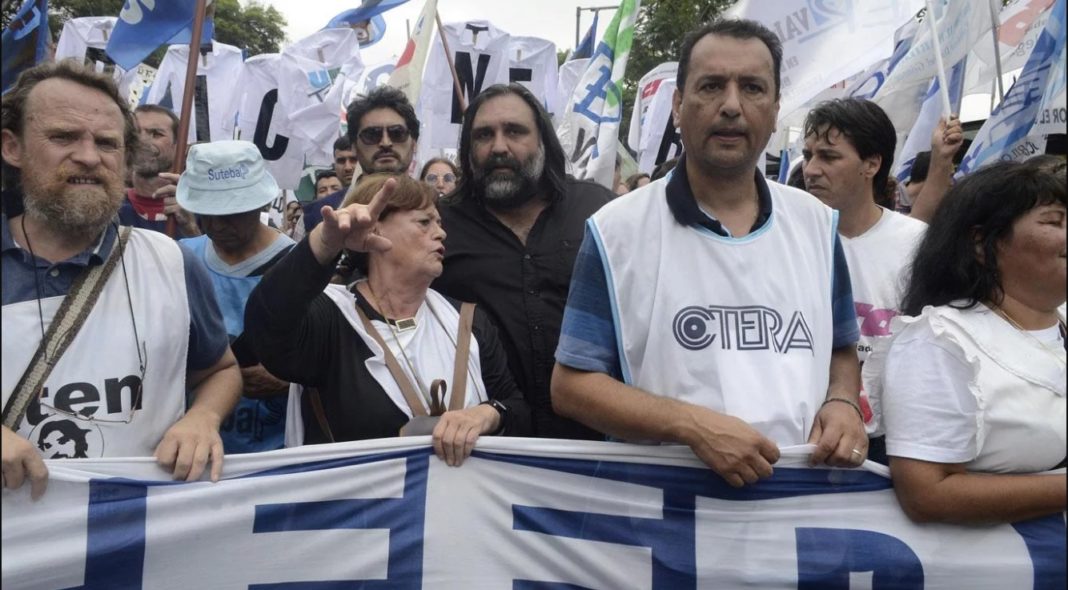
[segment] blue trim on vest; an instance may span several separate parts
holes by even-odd
[[[634,385],[625,356],[617,301],[614,287],[616,284],[613,279],[605,247],[596,225],[591,217],[586,222],[598,251],[606,277],[607,287],[610,302],[610,306],[620,364],[620,370],[625,384]]]

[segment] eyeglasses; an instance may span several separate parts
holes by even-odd
[[[387,127],[377,126],[366,127],[360,130],[357,137],[362,144],[370,146],[377,145],[382,141],[383,133],[387,133],[392,143],[402,143],[407,141],[410,137],[410,133],[407,127],[403,125],[392,125]]]
[[[429,173],[423,178],[426,182],[431,184],[435,183],[440,179],[447,183],[452,183],[456,181],[456,176],[452,173],[446,173],[443,175],[439,175],[435,173]]]

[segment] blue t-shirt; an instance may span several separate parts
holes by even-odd
[[[342,188],[336,192],[311,202],[303,206],[303,221],[306,232],[309,233],[323,220],[321,209],[324,205],[328,205],[335,209],[339,208],[347,192],[348,188]]]
[[[603,261],[588,225],[576,259],[555,358],[561,364],[578,370],[605,373],[618,380],[623,381],[615,324],[611,307],[610,289],[607,280]],[[847,263],[839,237],[834,235],[834,261],[832,290],[833,348],[856,345],[859,336]],[[680,159],[680,163],[673,171],[666,190],[670,208],[677,221],[687,224],[699,225],[722,235],[729,235],[719,222],[702,211],[697,205],[686,177],[684,160]],[[760,211],[752,231],[759,229],[770,217],[772,203],[766,182],[758,173],[756,179],[760,204]]]
[[[62,296],[66,294],[83,269],[90,264],[103,264],[116,242],[118,227],[115,223],[108,226],[95,245],[67,260],[52,264],[40,258],[34,258],[14,242],[7,216],[3,214],[0,239],[2,263],[2,304],[7,305],[35,299]],[[220,360],[228,345],[227,334],[207,270],[193,254],[179,244],[183,258],[190,319],[189,344],[186,365],[188,371],[208,369]]]

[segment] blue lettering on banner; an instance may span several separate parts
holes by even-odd
[[[924,574],[922,565],[916,553],[899,539],[882,533],[863,530],[801,527],[795,529],[798,569],[798,590],[850,590],[850,573],[861,572],[872,572],[872,587],[877,588],[892,588],[900,590],[924,590]]]
[[[248,477],[253,477],[336,468],[406,457],[406,472],[402,497],[256,505],[253,534],[336,529],[389,529],[387,579],[360,581],[355,586],[365,590],[422,588],[424,512],[429,462],[432,448],[421,448],[416,450],[309,463],[265,471]],[[142,587],[146,544],[147,492],[149,487],[186,484],[171,482],[148,482],[128,480],[90,480],[85,585],[71,590],[109,590]],[[249,590],[317,590],[354,587],[355,581],[332,580],[249,585]]]

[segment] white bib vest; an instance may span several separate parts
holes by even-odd
[[[624,377],[626,383],[656,394],[689,402],[740,418],[782,446],[804,443],[827,390],[833,336],[832,299],[833,261],[837,214],[805,193],[769,182],[773,213],[762,228],[743,238],[722,237],[702,228],[680,226],[668,208],[664,179],[620,198],[600,210],[588,221],[605,264]]]
[[[132,231],[123,257],[130,290],[128,297],[122,263],[116,265],[95,305],[81,329],[53,369],[37,402],[31,402],[17,432],[40,449],[44,458],[59,458],[151,456],[165,431],[183,415],[185,408],[185,376],[190,324],[183,259],[177,244],[162,234],[136,229]],[[3,306],[2,402],[5,406],[41,341],[41,330],[36,299]],[[41,301],[46,332],[63,298],[52,297]],[[146,362],[143,383],[138,358],[139,345]],[[142,391],[139,404],[133,411],[139,383]],[[130,306],[135,318],[139,343],[135,338]]]

